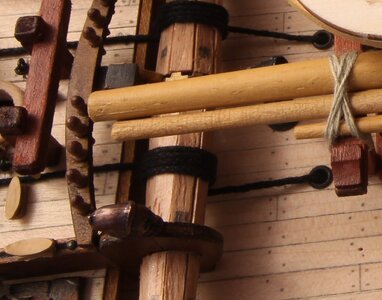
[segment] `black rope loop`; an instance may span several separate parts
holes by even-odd
[[[160,32],[175,23],[195,23],[207,25],[217,28],[221,33],[224,40],[228,34],[228,29],[229,15],[227,11],[223,6],[211,3],[196,1],[179,0],[164,4],[159,13],[155,24],[156,29]]]
[[[294,184],[308,184],[316,189],[323,189],[327,187],[332,183],[333,179],[332,172],[330,168],[326,166],[317,166],[311,170],[308,174],[300,176],[293,177],[289,177],[281,179],[272,180],[255,182],[237,186],[227,186],[219,188],[209,189],[208,195],[211,196],[230,193],[243,193],[255,190],[274,187],[277,187]]]
[[[187,175],[197,177],[212,184],[214,183],[216,178],[217,160],[215,155],[203,149],[183,146],[169,146],[154,149],[149,151],[145,154],[140,162],[139,168],[140,174],[144,180],[145,180],[156,175],[167,173]]]

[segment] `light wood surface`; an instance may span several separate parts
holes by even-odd
[[[11,181],[8,187],[8,191],[6,200],[5,205],[5,216],[8,220],[15,219],[19,217],[21,217],[21,210],[22,210],[26,200],[25,188],[22,187],[20,180],[18,176],[14,176]]]
[[[308,98],[304,98],[288,101],[254,105],[203,112],[195,112],[187,114],[166,116],[149,118],[127,121],[122,121],[114,123],[112,129],[112,138],[118,141],[139,139],[171,135],[231,128],[243,127],[253,125],[258,125],[275,124],[325,118],[329,115],[333,99],[332,95],[326,96],[317,96]],[[382,90],[371,90],[369,91],[354,93],[351,97],[351,106],[354,114],[365,114],[382,112],[382,104],[380,100],[382,94]],[[374,126],[368,128],[367,130],[376,130],[376,121]]]
[[[332,188],[320,191],[314,190],[308,186],[301,186],[252,191],[247,193],[215,196],[208,199],[206,213],[206,223],[223,233],[225,240],[225,250],[223,259],[214,273],[202,275],[198,285],[198,299],[204,300],[225,299],[262,299],[279,300],[283,299],[330,300],[373,300],[382,298],[382,284],[380,277],[382,270],[382,259],[380,248],[382,232],[382,217],[381,186],[377,177],[371,177],[368,195],[346,198],[337,198]],[[313,166],[329,163],[330,156],[326,143],[321,139],[296,141],[292,132],[274,132],[265,125],[215,131],[213,147],[220,161],[216,186],[237,185],[255,181],[301,175],[309,172]],[[0,246],[30,237],[66,238],[74,235],[71,220],[65,181],[59,179],[31,185],[30,206],[24,222],[4,220],[0,213]],[[272,55],[284,55],[290,62],[327,56],[329,51],[318,51],[310,45],[256,37],[233,35],[223,42],[221,71],[232,71],[251,67]],[[231,12],[231,24],[284,32],[310,34],[319,27],[307,19],[283,0],[228,0],[223,3]],[[0,5],[0,48],[17,44],[12,37],[14,22],[18,16],[37,12],[40,5],[39,0],[1,0]],[[96,165],[119,161],[121,147],[110,139],[110,123],[102,122],[95,125],[96,146],[94,152]],[[117,1],[117,8],[111,26],[111,36],[134,32],[137,1]],[[96,175],[97,205],[101,206],[113,203],[118,174],[111,172]],[[105,271],[93,271],[76,275],[87,278],[84,299],[102,299]],[[70,26],[69,40],[77,39],[85,19],[90,0],[72,0],[73,8]],[[53,134],[60,142],[64,143],[65,104],[62,100],[66,95],[67,83],[63,81],[60,88],[60,97],[56,107]],[[25,89],[24,78],[13,73],[18,57],[2,58],[0,60],[0,79],[12,81]],[[128,62],[132,57],[132,46],[116,45],[108,48],[103,64]],[[3,208],[7,188],[0,188],[0,207]]]
[[[180,24],[176,23],[166,29],[162,32],[159,46],[156,71],[165,74],[173,74],[167,81],[171,82],[186,82],[188,76],[181,76],[185,74],[196,76],[216,72],[216,60],[220,52],[220,34],[217,29],[198,24]],[[161,299],[165,300],[192,299],[196,298],[200,261],[199,256],[193,253],[181,252],[159,252],[145,257],[141,266],[140,299],[144,300]],[[182,222],[204,224],[206,200],[208,188],[208,183],[196,177],[176,174],[160,174],[149,179],[147,183],[146,198],[146,205],[151,208],[153,212],[161,216],[164,220],[172,222]],[[197,148],[207,148],[208,138],[202,132],[185,135],[175,135],[162,138],[151,139],[149,143],[150,149],[169,146],[183,146]],[[206,57],[199,49],[206,49],[211,54]],[[205,2],[220,3],[220,0],[209,0]]]
[[[4,250],[7,254],[17,256],[29,256],[44,255],[53,249],[55,243],[53,239],[39,238],[34,238],[32,239],[27,239],[18,241],[14,243],[8,245],[4,247]]]
[[[296,139],[302,139],[321,138],[325,136],[326,124],[325,122],[323,123],[319,123],[311,124],[296,126],[294,129],[294,135]],[[355,119],[358,128],[361,133],[376,133],[382,131],[382,116],[371,116],[367,117]],[[339,136],[346,136],[351,135],[350,129],[346,123],[341,123],[339,130]]]
[[[382,23],[380,16],[382,12],[382,2],[378,0],[350,0],[346,1],[338,0],[323,0],[319,1],[313,0],[289,0],[290,4],[297,8],[308,17],[327,30],[334,33],[360,42],[360,43],[382,48],[382,31],[380,30]]]
[[[184,82],[175,81],[110,90],[93,92],[89,98],[89,114],[93,121],[122,120],[173,112],[207,108],[214,108],[285,100],[303,97],[330,94],[333,90],[333,80],[328,58],[320,59],[246,70],[192,78]],[[349,85],[352,91],[365,90],[382,87],[382,80],[378,73],[382,65],[382,52],[377,51],[360,54],[349,78]]]

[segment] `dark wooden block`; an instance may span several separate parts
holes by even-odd
[[[368,175],[368,150],[366,145],[358,139],[354,138],[344,138],[346,139],[341,139],[332,146],[331,157],[331,163],[335,187],[337,195],[341,197],[344,196],[361,195],[367,193]]]
[[[25,129],[26,125],[27,115],[27,111],[24,107],[10,106],[4,106],[0,108],[0,133],[6,135],[19,135],[23,133]]]

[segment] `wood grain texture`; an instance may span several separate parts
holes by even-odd
[[[93,121],[123,120],[160,114],[200,109],[233,106],[294,99],[296,98],[329,94],[333,92],[333,82],[328,58],[326,58],[253,69],[225,73],[187,79],[187,84],[177,81],[150,84],[145,86],[136,86],[105,91],[98,91],[91,94],[89,98],[89,114]],[[349,78],[349,91],[356,91],[365,90],[382,87],[382,81],[378,73],[382,65],[382,52],[376,51],[360,54]]]
[[[199,75],[206,71],[213,72],[215,63],[214,53],[220,52],[215,37],[217,29],[208,29],[192,23],[190,24],[174,24],[162,32],[158,55],[157,71],[164,74],[170,74],[176,72],[180,74]],[[141,269],[140,299],[195,299],[199,269],[199,257],[191,253],[164,252],[153,254],[144,258]],[[146,204],[155,213],[159,215],[166,221],[179,222],[188,222],[204,224],[205,202],[208,187],[207,183],[191,176],[168,174],[163,174],[149,179],[147,183]],[[150,149],[172,145],[202,148],[206,147],[206,137],[201,133],[166,137],[159,139],[150,140]],[[198,51],[199,47],[208,47],[211,57],[204,60],[200,57],[204,54]],[[180,77],[179,82],[187,80]],[[217,3],[220,1],[207,1]]]
[[[44,0],[41,5],[40,13],[49,30],[45,32],[44,38],[41,42],[33,44],[33,55],[31,59],[30,68],[25,95],[24,105],[28,112],[28,131],[23,135],[17,138],[13,162],[13,166],[16,171],[22,174],[34,174],[40,172],[44,169],[46,163],[47,145],[49,138],[53,120],[54,110],[59,81],[60,62],[61,56],[64,50],[70,15],[71,3],[69,0],[55,2]]]
[[[206,131],[243,127],[251,125],[272,124],[320,119],[328,117],[332,104],[333,95],[319,96],[280,102],[261,104],[201,112],[191,112],[186,114],[165,116],[115,122],[112,127],[112,138],[118,141],[139,139]],[[351,95],[351,102],[353,113],[358,114],[378,113],[382,108],[380,101],[382,90],[371,90],[363,92],[355,93]],[[377,132],[379,127],[378,118],[370,118],[368,122],[362,120],[362,125],[366,132]],[[322,124],[316,126],[316,135],[306,138],[323,137],[322,130]],[[314,125],[303,125],[306,130]],[[369,124],[367,131],[365,124]]]
[[[326,29],[338,35],[352,39],[356,39],[359,43],[366,44],[377,47],[381,45],[382,34],[378,27],[380,27],[381,22],[379,16],[382,11],[382,5],[379,1],[367,0],[359,0],[344,2],[339,0],[335,1],[328,0],[319,2],[312,0],[290,0],[289,2],[304,13],[314,21]],[[368,17],[366,22],[364,18],[366,14]]]
[[[378,178],[371,176],[367,195],[338,198],[332,188],[320,191],[314,190],[308,186],[278,188],[210,197],[207,202],[206,223],[224,233],[228,252],[224,253],[224,260],[208,281],[198,282],[198,299],[238,299],[249,300],[254,298],[274,300],[288,299],[343,300],[373,300],[382,298],[380,274],[382,258],[376,254],[380,253],[381,204],[380,200],[381,186]],[[250,182],[301,175],[309,172],[313,166],[330,163],[327,145],[322,139],[296,141],[293,137],[293,132],[274,132],[266,126],[259,125],[213,132],[213,148],[220,161],[219,171],[216,186],[238,185]],[[65,180],[54,180],[33,185],[30,197],[31,208],[27,222],[13,224],[2,219],[1,245],[30,237],[74,237]],[[263,38],[234,35],[223,42],[221,67],[226,72],[251,67],[273,55],[284,55],[290,62],[327,56],[331,51],[318,51],[310,45]],[[293,8],[283,0],[251,1],[247,0],[226,0],[223,5],[230,10],[231,24],[278,31],[309,34],[320,28]],[[20,15],[39,12],[40,0],[1,0],[0,5],[0,48],[18,44],[12,38],[14,22]],[[109,121],[95,124],[94,135],[97,142],[94,151],[95,164],[119,161],[121,147],[111,141]],[[110,35],[133,33],[134,19],[138,6],[136,0],[116,1],[116,13],[113,18]],[[115,199],[117,176],[115,172],[97,175],[95,181],[97,206],[112,204]],[[78,39],[91,0],[74,0],[70,29],[69,40]],[[93,275],[89,272],[75,275],[86,278],[84,299],[102,299],[105,272],[97,272]],[[130,62],[133,54],[131,46],[118,45],[107,47],[108,52],[103,58],[103,64]],[[17,57],[1,57],[0,62],[0,79],[13,81],[17,85],[25,89],[24,78],[14,75]],[[59,143],[64,143],[65,102],[57,101],[53,132]],[[237,264],[234,254],[256,249],[262,253],[250,261],[244,259]],[[59,94],[61,100],[66,96],[67,82],[62,80]],[[220,274],[225,272],[227,264],[232,265],[225,280],[219,280]],[[0,187],[0,207],[6,194],[6,187]],[[247,276],[236,275],[243,268],[253,271]],[[260,262],[264,263],[255,274]],[[59,274],[57,278],[67,278]]]

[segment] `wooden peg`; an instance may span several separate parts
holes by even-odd
[[[12,179],[9,185],[8,190],[5,206],[5,216],[8,220],[17,219],[22,217],[25,211],[26,197],[26,188],[22,186],[19,177],[15,176]]]
[[[55,247],[55,241],[51,239],[43,238],[31,238],[33,239],[28,239],[15,242],[4,247],[4,251],[9,255],[26,257],[24,256],[44,256],[50,253],[52,253]]]
[[[15,148],[15,153],[13,161],[14,170],[21,174],[33,174],[41,172],[45,167],[46,163],[47,145],[49,139],[57,96],[59,77],[59,72],[62,61],[62,55],[66,40],[71,7],[71,0],[53,1],[43,0],[41,5],[40,14],[46,26],[49,30],[44,31],[42,40],[34,43],[32,49],[32,54],[27,84],[25,94],[25,99],[24,106],[28,112],[28,127],[26,132],[17,138]]]

